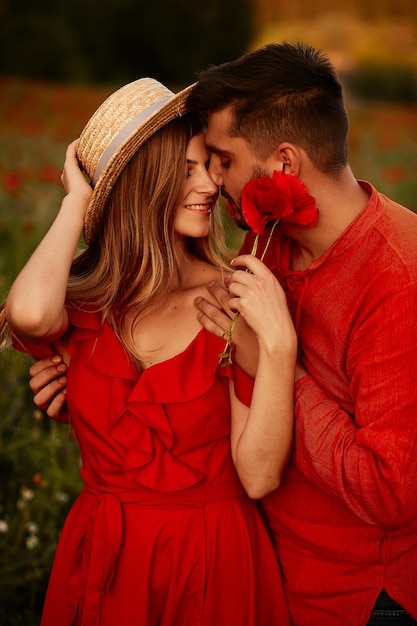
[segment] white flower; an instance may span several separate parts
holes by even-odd
[[[26,529],[31,535],[35,535],[38,533],[39,529],[38,525],[34,522],[28,522],[26,525]]]
[[[55,495],[57,501],[61,503],[66,503],[68,502],[70,498],[69,495],[62,491],[57,491]]]
[[[21,495],[24,502],[27,502],[33,499],[34,497],[34,491],[28,488],[24,487],[22,487],[21,491]]]
[[[29,550],[31,550],[35,548],[39,545],[39,540],[37,536],[35,535],[31,535],[27,538],[26,543],[26,545]]]
[[[8,523],[4,520],[0,520],[0,533],[6,533],[8,530]]]

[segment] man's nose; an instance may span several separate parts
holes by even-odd
[[[219,157],[216,155],[212,154],[210,160],[208,171],[212,179],[217,186],[223,186],[223,179],[221,165]]]

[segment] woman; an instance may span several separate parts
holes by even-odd
[[[199,119],[183,110],[188,89],[174,95],[154,79],[141,79],[113,93],[91,118],[79,139],[68,147],[62,180],[67,193],[52,226],[12,286],[2,313],[13,331],[15,345],[37,357],[59,350],[69,364],[67,396],[71,421],[81,449],[84,488],[67,517],[58,546],[44,608],[42,626],[186,625],[264,626],[289,624],[279,571],[274,552],[254,502],[245,493],[237,475],[254,498],[277,486],[289,453],[292,437],[292,391],[290,375],[277,384],[276,368],[294,369],[296,347],[290,320],[279,336],[271,331],[267,338],[258,303],[246,304],[247,317],[259,340],[259,363],[250,410],[235,394],[232,368],[217,366],[224,342],[199,327],[193,302],[197,295],[209,296],[205,286],[211,280],[222,281],[227,270],[220,254],[223,238],[217,208],[217,189],[207,171],[209,159]],[[83,229],[87,248],[75,254]],[[92,187],[88,184],[77,163],[90,177]]]

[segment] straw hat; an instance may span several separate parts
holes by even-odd
[[[173,119],[182,115],[185,111],[185,101],[193,85],[175,94],[153,78],[142,78],[124,86],[109,96],[91,117],[81,134],[77,152],[79,163],[90,179],[93,187],[93,192],[85,218],[84,235],[87,245],[91,242],[99,220],[109,195],[120,173],[141,145],[154,133]]]

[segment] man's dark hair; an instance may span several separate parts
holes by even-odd
[[[288,141],[302,147],[318,169],[327,173],[335,173],[347,164],[347,137],[349,129],[348,117],[345,109],[342,88],[334,68],[326,55],[310,46],[302,43],[291,44],[285,42],[280,44],[270,44],[248,53],[234,61],[211,67],[201,73],[197,84],[189,96],[188,103],[189,109],[207,117],[211,113],[231,106],[233,114],[233,121],[229,130],[231,136],[244,137],[259,158],[266,158],[282,141]]]

